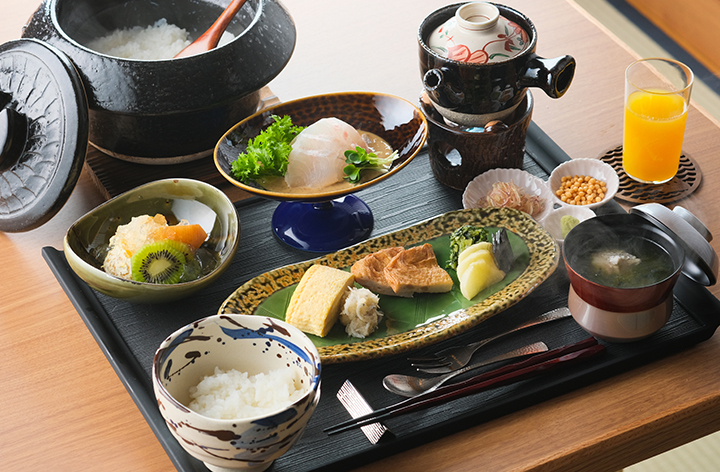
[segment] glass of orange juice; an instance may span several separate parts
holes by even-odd
[[[647,58],[635,62],[627,68],[625,76],[625,104],[623,150],[623,169],[633,179],[644,183],[659,184],[667,182],[673,178],[678,171],[694,73],[685,65],[675,60],[659,58]]]

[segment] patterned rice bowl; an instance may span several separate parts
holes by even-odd
[[[317,349],[304,333],[280,320],[258,316],[240,315],[215,315],[200,320],[181,328],[167,338],[159,347],[154,357],[152,373],[153,387],[160,411],[171,433],[189,454],[202,461],[212,471],[235,470],[262,471],[271,466],[273,461],[289,450],[301,436],[319,401],[321,364]],[[260,416],[230,419],[215,419],[187,408],[191,401],[190,388],[195,386],[205,377],[213,374],[216,367],[225,371],[233,369],[253,375],[280,369],[293,369],[306,389],[301,398]]]

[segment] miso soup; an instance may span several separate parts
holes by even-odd
[[[606,286],[618,288],[636,288],[648,286],[662,281],[671,276],[675,270],[671,256],[658,244],[643,238],[633,238],[629,241],[625,240],[622,244],[616,243],[601,247],[596,246],[584,254],[578,256],[574,268],[579,274],[591,281]]]

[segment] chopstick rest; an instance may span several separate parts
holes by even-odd
[[[370,413],[372,413],[372,409],[365,399],[352,383],[347,379],[341,387],[337,394],[337,398],[350,414],[354,418]],[[361,430],[372,444],[378,443],[386,433],[391,434],[387,427],[380,422],[376,422],[361,427]]]
[[[540,375],[550,371],[596,355],[605,351],[605,347],[599,344],[593,336],[584,340],[533,356],[525,360],[496,369],[476,376],[464,381],[442,387],[434,391],[424,393],[325,429],[326,434],[331,435],[336,434],[383,420],[426,408],[442,403],[493,388],[511,384],[522,380]]]

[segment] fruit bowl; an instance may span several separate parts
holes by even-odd
[[[190,179],[164,179],[143,185],[107,201],[80,218],[68,229],[63,242],[64,254],[72,270],[92,288],[108,296],[137,303],[163,303],[187,297],[211,284],[229,265],[237,250],[240,234],[239,220],[234,206],[225,194],[210,184]],[[109,242],[119,226],[129,223],[133,217],[144,215],[154,216],[159,213],[165,216],[169,222],[184,219],[193,224],[199,224],[208,235],[202,246],[216,255],[210,269],[194,280],[171,284],[138,282],[111,275],[103,270],[102,266],[108,251]]]
[[[225,133],[215,146],[214,159],[219,172],[232,184],[250,193],[281,202],[274,212],[272,220],[273,230],[280,240],[296,248],[314,252],[331,252],[364,240],[369,236],[373,226],[372,212],[367,204],[353,194],[392,176],[406,166],[417,154],[425,143],[428,132],[427,121],[418,108],[408,101],[392,95],[368,92],[346,92],[313,96],[275,105],[246,118]],[[309,126],[322,118],[335,117],[362,131],[373,133],[383,139],[399,154],[388,171],[370,180],[345,188],[330,187],[301,193],[268,190],[254,182],[242,182],[235,178],[231,169],[232,164],[246,149],[249,141],[274,122],[273,116],[290,116],[294,125]]]

